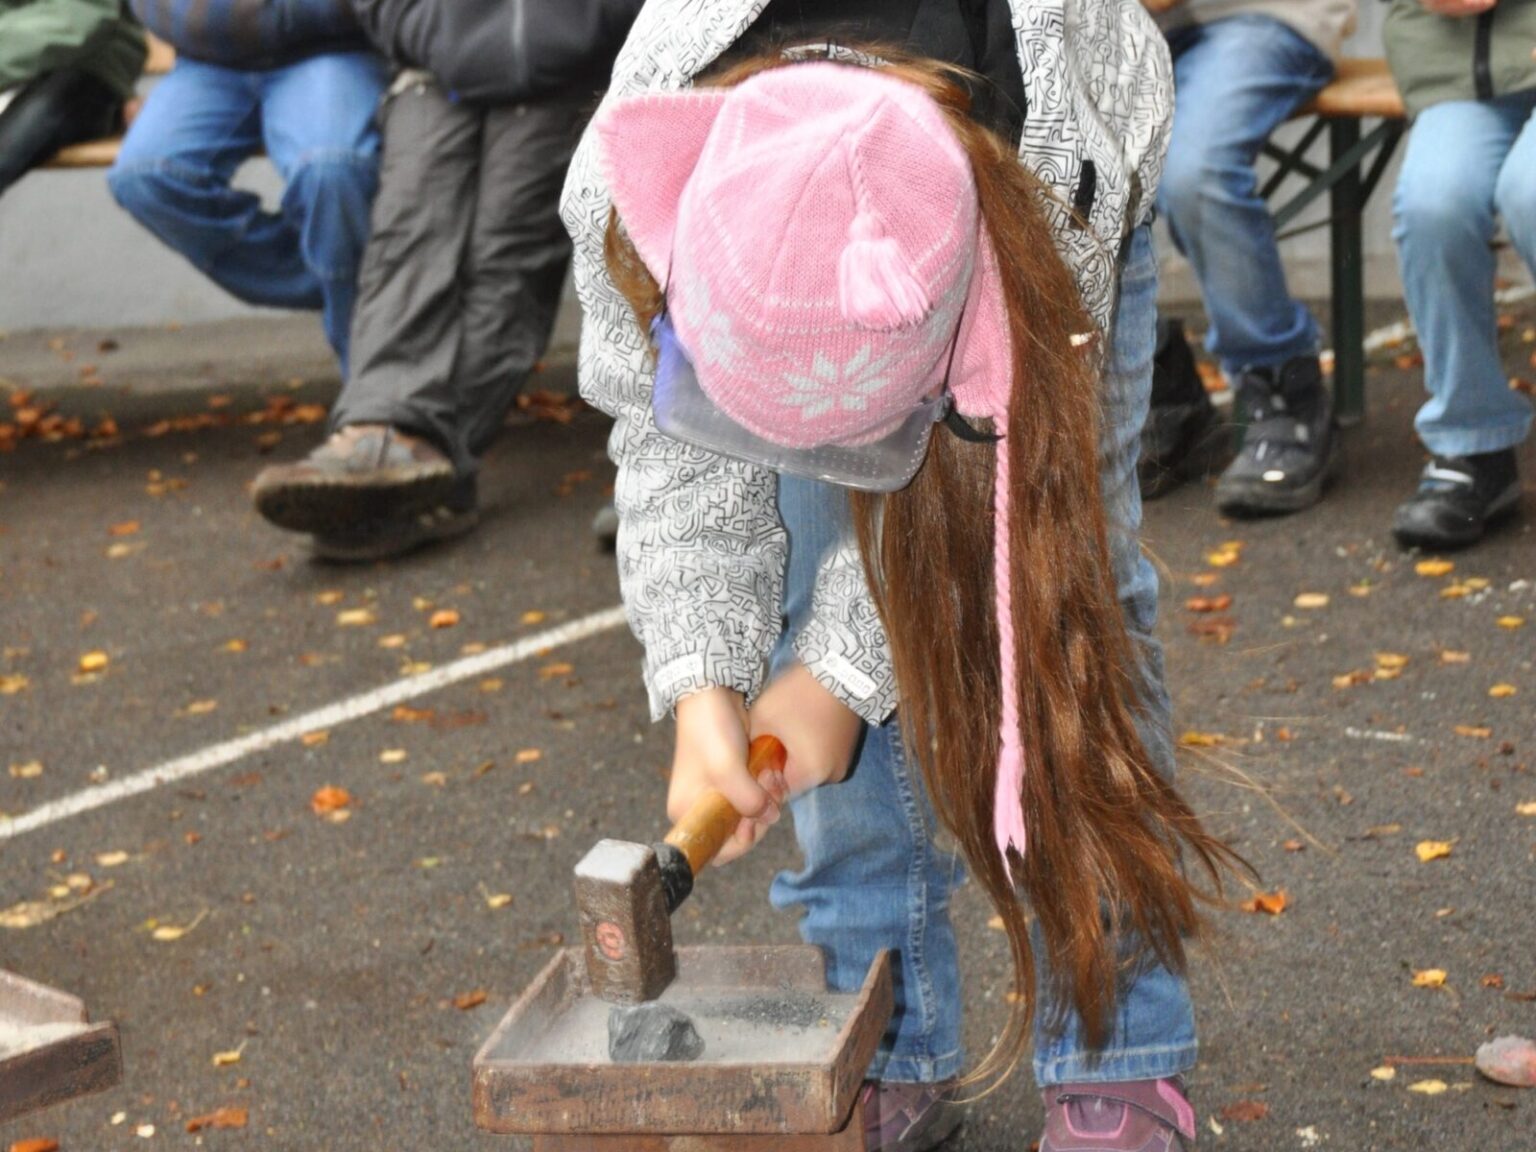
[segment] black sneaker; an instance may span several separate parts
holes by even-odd
[[[1157,350],[1154,359],[1152,402],[1141,436],[1141,452],[1138,464],[1138,483],[1143,500],[1156,500],[1188,480],[1203,480],[1218,469],[1228,452],[1228,433],[1207,393],[1196,366],[1194,354],[1177,318],[1159,322]]]
[[[1423,472],[1416,494],[1396,510],[1392,532],[1400,546],[1444,550],[1465,547],[1480,540],[1489,526],[1519,510],[1521,491],[1514,448],[1502,451],[1459,457],[1434,457]]]
[[[1335,460],[1335,433],[1331,397],[1322,382],[1319,360],[1314,356],[1293,358],[1280,368],[1249,369],[1240,374],[1235,386],[1237,411],[1244,425],[1242,443],[1235,459],[1218,480],[1215,497],[1219,511],[1230,516],[1254,516],[1290,513],[1309,507],[1319,501]]]

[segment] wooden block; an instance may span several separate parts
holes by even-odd
[[[822,952],[811,946],[795,945],[752,948],[699,947],[678,949],[678,978],[663,1000],[693,1014],[707,1040],[703,1058],[690,1063],[612,1064],[606,1056],[606,1004],[592,997],[581,970],[579,950],[568,949],[555,959],[510,1011],[473,1060],[473,1104],[476,1125],[492,1132],[552,1135],[713,1134],[722,1136],[828,1134],[843,1128],[892,1011],[890,956],[881,953],[858,994],[827,992]],[[760,1018],[758,1004],[783,1005],[793,1014],[815,1005],[818,1023],[783,1025]]]
[[[0,969],[0,1122],[11,1120],[41,1108],[111,1087],[121,1080],[121,1059],[117,1028],[112,1022],[90,1025],[82,1001]]]
[[[533,1152],[865,1152],[862,1117],[856,1109],[848,1124],[839,1133],[825,1134],[740,1135],[616,1135],[600,1136],[578,1135],[542,1135],[534,1137]]]

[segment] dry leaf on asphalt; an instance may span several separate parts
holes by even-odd
[[[1390,1065],[1383,1065],[1372,1069],[1370,1073],[1371,1077],[1379,1081],[1390,1081],[1396,1078],[1397,1072],[1395,1067]]]
[[[135,534],[140,531],[140,523],[136,521],[126,521],[111,525],[108,529],[108,535],[115,537],[123,537]]]
[[[1378,670],[1400,670],[1409,664],[1409,656],[1390,652],[1377,652],[1374,657]]]
[[[1233,603],[1233,597],[1227,593],[1213,597],[1198,596],[1186,599],[1185,606],[1187,610],[1197,613],[1211,613],[1227,611]]]
[[[1222,544],[1216,549],[1206,554],[1205,559],[1208,564],[1218,569],[1229,567],[1239,562],[1243,546],[1242,542],[1230,541]]]
[[[18,930],[34,927],[82,906],[113,887],[113,882],[108,881],[103,884],[85,889],[81,894],[75,895],[66,887],[62,895],[45,900],[23,901],[0,912],[0,927]]]
[[[524,764],[536,762],[542,759],[542,751],[535,748],[526,748],[518,751],[515,755],[514,759],[517,764]]]
[[[59,1141],[49,1138],[31,1138],[14,1142],[9,1145],[9,1152],[59,1152],[60,1146]]]
[[[1518,803],[1516,807],[1517,815],[1536,817],[1536,801],[1526,802]]]
[[[1525,622],[1524,617],[1509,615],[1499,617],[1496,623],[1501,628],[1508,630],[1515,630],[1524,626]]]
[[[44,769],[42,763],[35,760],[20,764],[13,764],[9,766],[9,774],[12,778],[21,779],[32,779],[42,776]]]
[[[1229,1122],[1249,1123],[1263,1119],[1269,1114],[1269,1104],[1261,1101],[1243,1100],[1227,1106],[1221,1110],[1220,1117]]]
[[[1446,575],[1453,571],[1455,566],[1453,562],[1441,559],[1429,559],[1418,562],[1415,566],[1415,570],[1420,576],[1431,577],[1438,577]]]
[[[554,679],[569,676],[574,670],[573,664],[564,662],[547,664],[539,669],[538,674],[541,679]]]
[[[1462,651],[1450,650],[1442,650],[1439,654],[1440,661],[1445,664],[1465,664],[1470,663],[1471,657],[1470,653]]]
[[[79,658],[78,669],[79,673],[87,674],[99,672],[108,667],[110,657],[103,651],[92,651],[84,654]]]
[[[395,748],[382,751],[379,756],[380,762],[386,764],[395,764],[403,762],[408,758],[407,750]]]
[[[485,1003],[489,994],[481,988],[455,997],[452,1002],[454,1007],[462,1011],[471,1010]]]
[[[352,806],[353,797],[345,788],[327,785],[320,788],[311,797],[310,805],[315,814],[324,816]]]
[[[131,859],[128,852],[120,850],[97,853],[95,860],[100,867],[107,868],[117,867]]]
[[[240,1062],[246,1042],[242,1042],[236,1049],[217,1052],[212,1056],[211,1062],[214,1067],[224,1067],[233,1065]]]
[[[15,695],[27,690],[30,682],[26,676],[18,674],[0,675],[0,695]]]
[[[1279,916],[1287,906],[1288,898],[1285,889],[1279,889],[1271,893],[1256,892],[1250,900],[1244,902],[1240,905],[1241,909],[1249,912],[1267,914],[1273,916]]]
[[[1330,599],[1329,595],[1325,593],[1303,593],[1296,596],[1293,603],[1296,608],[1303,609],[1318,609],[1328,606]]]
[[[301,735],[300,740],[301,744],[307,747],[315,747],[325,745],[329,740],[329,732],[325,730],[315,730]]]
[[[1408,1091],[1426,1095],[1438,1095],[1447,1091],[1448,1087],[1445,1082],[1437,1079],[1429,1079],[1416,1082],[1408,1086]]]
[[[1466,737],[1485,740],[1490,738],[1493,730],[1487,726],[1458,724],[1453,726],[1453,730],[1456,734]]]
[[[433,612],[429,619],[429,626],[433,629],[445,629],[455,627],[460,621],[460,613],[452,609],[442,609]]]
[[[1415,852],[1421,862],[1426,863],[1448,857],[1452,854],[1454,842],[1426,840],[1416,844]]]
[[[340,590],[326,590],[316,594],[314,599],[317,604],[324,606],[333,606],[341,602],[344,597],[344,593]]]
[[[336,615],[336,624],[343,627],[364,626],[375,624],[377,618],[373,610],[364,608],[344,610]]]
[[[1488,695],[1493,698],[1507,698],[1516,695],[1518,690],[1516,686],[1508,683],[1498,683],[1489,688]]]
[[[1228,738],[1222,734],[1191,730],[1183,732],[1179,739],[1179,745],[1187,747],[1218,747],[1228,743]]]
[[[1427,969],[1423,970],[1413,970],[1412,983],[1414,987],[1439,989],[1445,985],[1447,978],[1447,971],[1440,969]]]
[[[537,624],[542,622],[547,618],[544,612],[536,610],[531,610],[523,613],[520,619],[522,624],[527,625]]]
[[[204,909],[199,911],[195,917],[185,925],[163,924],[156,924],[151,931],[151,938],[159,942],[173,942],[179,940],[195,929],[208,915],[208,911]]]
[[[219,1108],[211,1113],[191,1118],[186,1123],[186,1132],[195,1133],[208,1129],[244,1129],[248,1122],[248,1110],[244,1107],[229,1106]]]

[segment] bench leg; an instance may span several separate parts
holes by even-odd
[[[1360,169],[1357,163],[1341,174],[1331,190],[1331,251],[1335,400],[1336,414],[1341,425],[1350,426],[1360,423],[1364,418],[1365,356],[1364,350],[1363,215],[1364,201]],[[1360,142],[1360,122],[1354,118],[1341,118],[1330,121],[1330,149],[1335,163]]]

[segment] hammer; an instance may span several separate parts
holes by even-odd
[[[696,1059],[704,1045],[687,1016],[670,1007],[652,1004],[676,977],[676,960],[670,917],[692,891],[695,876],[716,856],[743,818],[722,794],[712,790],[699,798],[659,844],[648,845],[605,838],[592,848],[575,868],[575,887],[584,943],[587,975],[593,994],[618,1006],[610,1012],[610,1056],[617,1062]],[[751,742],[747,767],[754,778],[783,769],[788,755],[778,738],[762,735]]]

